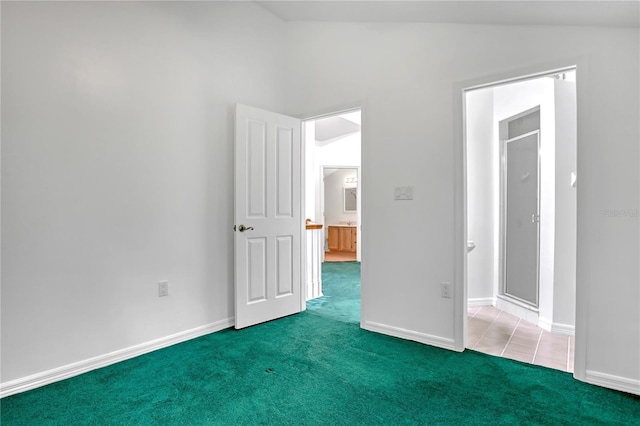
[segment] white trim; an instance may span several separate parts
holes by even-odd
[[[502,78],[492,82],[484,82],[469,86],[464,89],[466,91],[470,91],[492,87],[496,87],[511,84],[522,82],[564,72],[569,72],[576,69],[577,65],[570,65],[547,71],[525,72],[524,75],[514,78],[511,75],[515,73],[509,73]]]
[[[309,121],[313,121],[329,117],[342,115],[348,113],[354,112],[358,110],[362,110],[365,103],[366,103],[364,99],[363,100],[352,102],[350,102],[336,106],[332,108],[331,107],[317,110],[312,112],[306,112],[298,116],[304,122]],[[362,129],[362,120],[361,122],[361,131]]]
[[[537,326],[541,328],[545,330],[545,331],[552,332],[552,328],[553,324],[551,320],[547,319],[548,318],[539,317],[538,319]]]
[[[513,298],[502,295],[496,295],[496,302],[494,306],[501,310],[518,317],[524,320],[542,327],[540,323],[539,313],[537,309],[529,305],[519,301]],[[549,327],[550,329],[550,322]]]
[[[234,326],[235,318],[231,317],[198,327],[137,345],[56,368],[0,384],[0,398],[30,390],[79,375],[97,369],[180,343]]]
[[[307,261],[309,254],[308,252],[307,241],[306,218],[309,217],[306,211],[306,122],[299,118],[300,136],[300,156],[299,160],[300,164],[300,202],[299,206],[300,220],[300,231],[301,235],[300,244],[300,274],[301,280],[299,313],[306,310],[306,302],[309,297],[307,285]],[[322,293],[320,284],[320,294]]]
[[[466,127],[466,103],[465,86],[461,84],[454,84],[453,102],[454,136],[453,151],[454,213],[453,241],[454,245],[453,304],[453,342],[454,350],[463,351],[467,344],[468,288],[468,269],[467,258],[468,252],[467,248],[468,240],[467,198]]]
[[[408,340],[410,340],[429,345],[451,350],[456,350],[454,344],[454,340],[452,339],[421,333],[414,331],[387,325],[375,322],[367,321],[362,324],[363,329]]]
[[[573,336],[575,335],[575,326],[573,325],[564,324],[556,323],[552,323],[551,326],[551,332],[553,333],[566,335]]]
[[[640,380],[626,378],[590,370],[586,370],[585,378],[585,382],[604,387],[624,392],[640,395]]]
[[[494,306],[495,300],[492,296],[487,298],[469,298],[467,301],[467,307],[471,307]]]

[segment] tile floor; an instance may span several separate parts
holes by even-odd
[[[468,309],[468,334],[467,345],[470,349],[489,354],[543,366],[564,371],[573,372],[574,358],[574,337],[560,334],[550,333],[531,323],[491,306],[473,307]]]

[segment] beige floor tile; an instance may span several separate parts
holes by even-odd
[[[476,341],[480,339],[484,334],[484,332],[468,332],[467,335],[468,339],[472,339]]]
[[[488,336],[484,335],[475,345],[489,346],[493,346],[502,348],[506,347],[508,340],[509,342],[509,337],[504,335],[500,336]]]
[[[492,321],[499,315],[499,311],[491,310],[486,308],[482,308],[478,311],[477,311],[474,317],[476,318],[483,319],[487,319],[491,321]]]
[[[486,331],[484,335],[487,336],[493,336],[497,337],[506,336],[507,338],[511,336],[513,332],[509,330],[501,327],[491,326]]]
[[[551,352],[562,352],[566,354],[569,349],[568,345],[568,341],[563,342],[559,341],[551,341],[540,339],[538,346],[538,350],[546,351]]]
[[[536,351],[536,346],[534,345],[523,345],[516,343],[515,344],[513,340],[511,340],[506,347],[508,351],[529,355],[530,355],[532,358]]]
[[[520,323],[516,329],[515,328],[514,334],[522,336],[536,336],[536,337],[540,336],[542,330],[540,329],[531,328],[524,326]]]
[[[508,347],[504,351],[502,355],[503,357],[523,362],[532,363],[533,359],[533,355],[530,355],[517,352],[510,351]]]
[[[541,357],[536,356],[533,361],[533,364],[547,367],[564,371],[567,371],[567,363],[565,362],[553,360]]]
[[[467,348],[472,348],[478,343],[479,339],[479,337],[467,336]]]
[[[518,328],[526,330],[533,330],[538,331],[543,330],[535,324],[529,322],[524,320],[523,320],[519,322]]]
[[[503,323],[498,321],[496,321],[491,325],[489,329],[491,330],[491,329],[499,331],[504,334],[508,334],[511,335],[514,331],[516,327],[516,324]]]
[[[541,342],[545,342],[560,343],[566,345],[568,345],[569,341],[569,336],[559,334],[555,334],[544,331],[543,331],[541,335]]]
[[[534,335],[528,336],[524,336],[518,335],[514,333],[514,334],[511,339],[511,342],[514,343],[524,346],[528,346],[531,347],[536,348],[538,343],[538,337]]]
[[[482,307],[469,311],[467,342],[470,349],[485,353],[565,371],[573,371],[573,337],[550,333],[533,324],[493,307]]]
[[[468,320],[468,328],[481,329],[485,330],[489,328],[491,326],[492,322],[483,320],[475,317]]]
[[[486,345],[478,344],[471,348],[471,349],[475,350],[479,352],[486,353],[486,354],[499,356],[502,354],[504,347],[499,347],[492,345]]]
[[[567,357],[567,351],[559,351],[544,349],[542,349],[539,347],[535,354],[536,358],[538,357],[547,359],[566,363]]]
[[[504,312],[500,312],[499,317],[498,317],[502,323],[503,322],[508,323],[512,323],[516,324],[520,322],[520,318],[508,313],[503,311]]]

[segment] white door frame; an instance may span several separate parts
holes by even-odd
[[[467,342],[467,196],[467,168],[466,153],[467,149],[465,93],[472,90],[524,81],[570,70],[577,70],[578,74],[576,96],[584,100],[587,96],[586,84],[589,80],[588,73],[588,57],[579,57],[548,64],[534,65],[527,68],[505,72],[455,84],[453,88],[454,126],[454,237],[454,349],[461,352],[465,350]],[[576,310],[575,331],[574,378],[582,381],[586,381],[586,357],[588,329],[587,317],[588,293],[578,280],[576,284]],[[578,118],[588,116],[585,106],[588,106],[588,102],[578,102]],[[581,140],[584,136],[578,126],[578,148]]]

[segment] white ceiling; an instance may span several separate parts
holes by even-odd
[[[576,0],[562,1],[540,0],[531,1],[527,0],[491,1],[478,0],[466,1],[451,0],[447,1],[417,0],[410,1],[400,0],[389,0],[385,1],[367,0],[351,1],[329,0],[265,1],[259,0],[258,3],[285,21],[301,21],[370,22],[390,22],[452,23],[505,25],[556,25],[640,27],[640,0],[615,1],[611,0]]]
[[[360,113],[359,111],[350,115],[335,116],[319,119],[315,121],[315,140],[323,145],[332,142],[350,134],[360,131]]]

